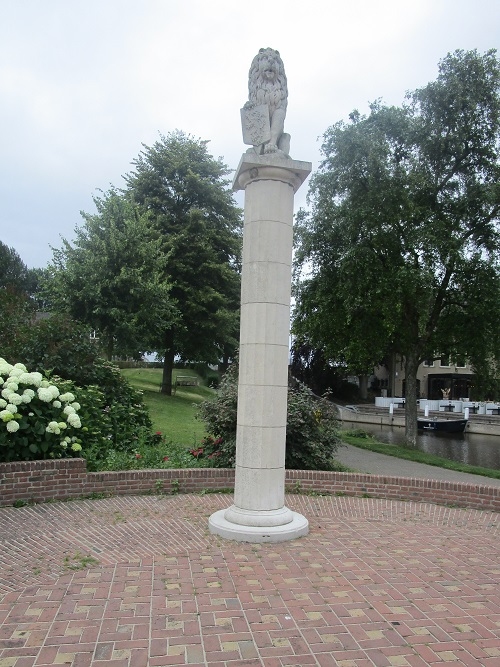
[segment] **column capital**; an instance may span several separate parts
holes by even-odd
[[[260,155],[250,152],[243,154],[236,172],[233,182],[233,191],[245,190],[249,183],[260,180],[272,180],[284,182],[292,186],[295,193],[311,172],[313,165],[309,162],[304,162],[271,154],[265,155]]]

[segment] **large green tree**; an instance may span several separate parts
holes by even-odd
[[[228,167],[208,153],[206,141],[196,139],[179,131],[159,138],[153,146],[145,146],[133,164],[135,169],[125,176],[128,194],[151,218],[162,239],[163,251],[167,260],[165,275],[172,284],[171,297],[175,307],[174,317],[166,323],[155,348],[164,359],[162,392],[170,395],[172,388],[172,371],[175,355],[186,360],[216,362],[235,352],[238,337],[239,271],[241,236],[241,215],[228,188]]]
[[[32,280],[30,271],[17,252],[13,247],[9,247],[0,240],[0,288],[8,287],[18,292],[29,293]]]
[[[106,357],[110,360],[114,354],[135,356],[154,347],[154,341],[171,317],[170,287],[164,276],[166,261],[159,236],[144,212],[140,212],[123,194],[111,189],[94,198],[97,214],[82,213],[84,224],[75,229],[75,241],[71,243],[64,239],[62,248],[53,250],[53,261],[49,269],[49,277],[45,281],[45,292],[54,310],[65,313],[95,329]]]
[[[401,107],[388,107],[376,101],[367,116],[352,112],[349,123],[338,122],[326,131],[322,148],[324,159],[318,173],[313,177],[310,189],[311,213],[301,213],[298,225],[297,267],[307,268],[308,276],[297,284],[296,335],[322,350],[329,359],[343,360],[353,369],[362,372],[391,352],[404,358],[406,379],[406,437],[409,444],[416,444],[417,398],[416,372],[420,363],[436,354],[466,355],[478,361],[496,358],[499,352],[500,282],[499,252],[500,172],[500,66],[494,50],[484,53],[456,51],[441,61],[437,80],[409,94]]]
[[[40,278],[45,269],[28,269],[16,250],[0,241],[0,355],[19,337],[19,328],[34,320],[36,310],[40,310],[42,305],[39,298]]]

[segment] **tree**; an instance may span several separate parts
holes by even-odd
[[[0,286],[0,356],[7,358],[10,350],[16,343],[20,335],[20,330],[27,325],[33,320],[35,314],[33,304],[27,295],[23,292],[19,293],[10,285],[8,286]]]
[[[28,269],[15,249],[6,245],[0,241],[0,351],[4,354],[18,337],[20,327],[31,322],[35,316],[35,311],[39,304],[37,297],[39,286],[39,276],[44,269]]]
[[[110,190],[93,199],[98,213],[93,215],[82,212],[84,225],[75,229],[76,238],[73,245],[63,238],[63,248],[53,250],[53,262],[50,268],[50,277],[45,282],[45,294],[56,311],[65,313],[96,330],[103,350],[109,360],[117,352],[123,355],[137,356],[143,351],[152,349],[152,344],[171,316],[170,287],[164,277],[165,260],[159,237],[145,213],[140,213],[133,204],[115,190]]]
[[[317,396],[327,396],[333,401],[338,400],[352,402],[360,398],[360,392],[357,385],[348,381],[347,376],[347,369],[343,364],[335,365],[330,361],[325,359],[323,351],[311,348],[306,342],[294,341],[291,348],[289,369],[291,377],[296,381],[305,385]]]
[[[48,266],[41,268],[40,267],[28,269],[28,272],[26,286],[26,291],[33,304],[35,309],[39,312],[48,312],[52,310],[52,305],[50,301],[48,291],[45,287],[49,284],[52,278],[52,273]]]
[[[29,270],[17,252],[13,247],[9,247],[0,240],[0,288],[7,287],[14,289],[18,292],[29,292]]]
[[[165,325],[161,335],[157,339],[155,348],[164,358],[162,393],[171,394],[174,357],[178,355],[185,360],[215,362],[234,353],[237,343],[239,298],[240,226],[240,211],[236,208],[225,177],[230,172],[220,159],[214,159],[207,151],[207,141],[198,140],[177,131],[161,138],[152,147],[146,146],[134,162],[135,170],[125,176],[128,195],[149,215],[161,236],[163,251],[166,261],[165,276],[172,284],[171,297],[175,306],[174,316]]]
[[[296,286],[298,303],[294,325],[295,334],[322,350],[327,358],[344,361],[359,373],[380,361],[387,354],[396,353],[405,359],[406,387],[406,438],[409,444],[416,444],[417,394],[416,372],[421,362],[438,354],[465,355],[478,361],[497,358],[500,350],[498,324],[500,309],[499,225],[500,66],[494,50],[484,53],[457,51],[440,62],[438,80],[409,94],[401,108],[384,106],[379,100],[371,105],[368,117],[354,110],[349,123],[339,122],[326,131],[322,148],[324,159],[318,173],[313,177],[310,189],[311,213],[301,213],[298,226],[297,270],[306,265],[311,274]]]

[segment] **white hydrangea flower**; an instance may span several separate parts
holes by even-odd
[[[48,387],[39,387],[37,390],[38,398],[45,403],[49,403],[55,399],[59,396],[59,389],[55,385],[51,385]]]
[[[54,421],[49,422],[49,423],[46,428],[46,432],[58,434],[60,434],[60,429],[58,423]]]
[[[70,425],[75,428],[79,428],[81,427],[81,423],[80,418],[76,413],[71,413],[73,414],[69,414],[67,420]]]
[[[12,369],[13,367],[12,365],[5,361],[5,359],[1,358],[0,359],[0,374],[4,375],[8,375]]]
[[[27,404],[31,402],[35,395],[34,391],[30,389],[25,389],[22,395],[22,399],[23,403]]]
[[[37,390],[38,397],[41,401],[46,402],[51,402],[54,398],[52,391],[49,388],[41,387]]]
[[[57,399],[59,395],[59,389],[54,385],[49,384],[47,387],[40,387],[38,391],[40,391],[40,389],[44,389],[45,390],[51,394],[52,399]]]
[[[40,387],[43,380],[43,377],[41,373],[37,372],[33,372],[29,374],[31,377],[31,381],[28,383],[33,385],[36,387]]]
[[[9,402],[14,405],[20,405],[23,401],[23,400],[22,396],[14,392],[10,394],[9,398]]]
[[[28,404],[37,399],[47,404],[47,409],[59,411],[59,419],[66,417],[67,421],[50,421],[45,428],[46,432],[59,435],[70,427],[81,428],[82,424],[77,412],[81,407],[72,392],[66,392],[61,397],[59,388],[40,373],[36,372],[29,373],[25,365],[20,363],[12,365],[0,357],[0,424],[5,423],[6,430],[10,433],[16,433],[20,428],[21,413],[24,404]],[[73,453],[81,451],[81,446],[77,438],[61,435],[60,445],[64,448],[72,448]],[[35,417],[35,411],[30,411],[27,416],[31,418]],[[60,411],[64,410],[64,416]]]
[[[14,417],[13,413],[5,409],[0,411],[0,419],[4,422],[8,422],[13,419],[14,419]]]

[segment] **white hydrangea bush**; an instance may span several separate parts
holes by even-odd
[[[0,356],[0,461],[26,460],[78,456],[82,449],[79,433],[83,426],[78,413],[80,406],[72,392],[61,393],[56,383],[44,378],[39,372],[29,372],[23,364],[19,363],[12,365]]]

